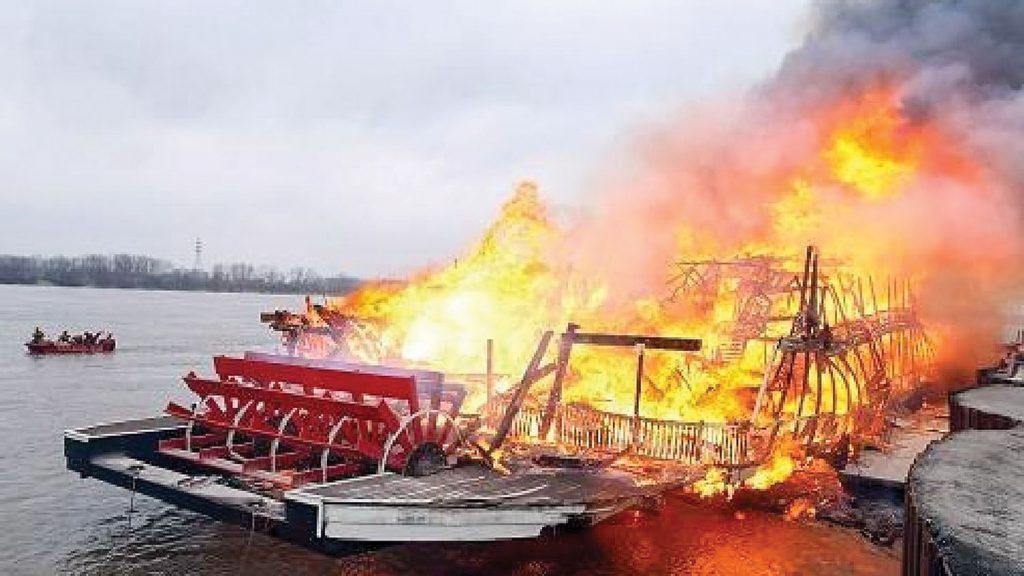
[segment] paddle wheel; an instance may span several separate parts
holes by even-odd
[[[462,439],[456,420],[466,391],[460,384],[445,384],[440,373],[281,356],[248,354],[244,358],[214,357],[215,379],[188,373],[183,382],[200,400],[189,407],[170,402],[165,412],[189,423],[183,436],[160,441],[159,452],[165,456],[235,475],[268,482],[277,487],[293,487],[311,481],[318,482],[385,469],[415,476],[433,473],[452,462]]]
[[[901,391],[919,389],[933,362],[931,345],[913,309],[907,289],[899,290],[897,284],[890,285],[884,307],[880,306],[870,279],[870,300],[866,298],[859,282],[856,289],[827,281],[819,272],[817,250],[808,246],[802,277],[798,283],[799,304],[789,333],[777,342],[755,406],[752,421],[764,425],[763,416],[768,415],[771,441],[779,434],[788,434],[811,452],[827,452],[879,438],[884,432],[886,415]],[[843,302],[852,303],[849,315]]]

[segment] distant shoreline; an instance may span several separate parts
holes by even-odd
[[[171,262],[146,256],[126,254],[102,255],[95,254],[75,257],[57,256],[52,257],[0,255],[0,284],[9,285],[109,288],[192,292],[278,294],[289,295],[315,294],[342,295],[352,291],[362,283],[360,279],[343,275],[326,277],[309,268],[295,267],[286,272],[267,266],[257,266],[247,263],[216,264],[208,270],[196,268],[189,269],[175,266]]]
[[[330,297],[343,296],[351,292],[354,288],[341,292],[331,292],[296,290],[292,291],[264,290],[237,290],[223,289],[217,290],[202,288],[176,288],[129,286],[116,286],[108,285],[104,286],[85,284],[58,284],[42,282],[36,283],[8,282],[0,281],[0,286],[13,286],[55,288],[82,288],[106,290],[129,290],[153,292],[185,292],[219,294],[255,294],[288,296],[323,295]]]

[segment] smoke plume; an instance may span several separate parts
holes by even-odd
[[[636,160],[603,197],[597,216],[574,233],[576,245],[603,244],[600,254],[578,249],[571,259],[609,279],[624,299],[663,287],[670,263],[682,259],[801,249],[804,244],[817,244],[825,254],[850,260],[878,278],[912,278],[925,319],[939,328],[938,337],[960,363],[977,361],[976,354],[989,353],[1002,325],[1001,310],[1020,282],[1022,208],[1024,201],[1024,4],[1013,0],[880,1],[830,0],[817,3],[811,28],[801,46],[787,56],[776,74],[741,99],[687,110],[673,124],[636,139]]]

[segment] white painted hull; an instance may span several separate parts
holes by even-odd
[[[638,502],[639,497],[635,489],[603,474],[571,471],[501,476],[477,466],[446,471],[432,476],[415,478],[392,474],[360,477],[304,487],[285,493],[285,500],[316,508],[316,536],[323,539],[386,542],[409,542],[488,541],[538,537],[544,528],[595,523]]]
[[[329,503],[324,505],[323,536],[332,539],[387,542],[406,541],[487,541],[538,537],[545,526],[556,526],[568,523],[573,516],[584,512],[584,505],[560,506],[536,509],[509,509],[435,508],[392,506],[355,506]]]

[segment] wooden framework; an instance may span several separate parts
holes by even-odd
[[[870,278],[866,295],[861,282],[849,285],[827,279],[820,272],[818,252],[808,246],[802,273],[794,276],[772,268],[774,260],[759,259],[741,263],[687,264],[682,290],[703,289],[715,292],[709,284],[720,281],[726,270],[740,270],[735,337],[741,339],[740,354],[748,341],[759,339],[774,342],[751,416],[746,420],[722,423],[665,421],[641,417],[639,408],[644,346],[689,351],[701,349],[697,340],[582,334],[573,324],[562,334],[557,358],[548,365],[540,366],[554,333],[545,333],[518,386],[507,395],[493,399],[483,411],[496,431],[488,451],[495,454],[508,436],[521,441],[549,441],[585,449],[616,451],[625,450],[642,456],[741,469],[764,461],[781,434],[793,438],[809,452],[842,451],[844,446],[878,438],[884,430],[886,414],[897,397],[919,389],[934,360],[931,345],[913,309],[908,285],[890,281],[882,306]],[[609,413],[583,405],[563,405],[560,397],[573,343],[636,346],[639,370],[633,415]],[[556,375],[543,409],[523,407],[531,385],[552,373]],[[788,322],[788,333],[773,340],[765,335],[768,324]],[[781,315],[767,299],[794,299],[791,313]]]

